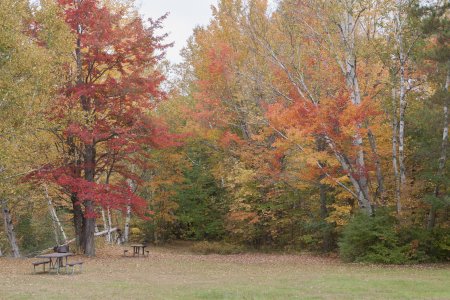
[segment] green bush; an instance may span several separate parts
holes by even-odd
[[[401,245],[396,229],[396,219],[384,210],[379,210],[372,216],[360,213],[355,215],[344,229],[339,244],[340,255],[343,260],[349,262],[365,262],[374,263],[397,264],[403,264],[409,262],[408,253],[408,245]]]
[[[350,222],[344,229],[339,244],[340,255],[343,260],[349,262],[361,262],[393,264],[417,263],[447,261],[450,259],[450,233],[448,228],[437,228],[431,231],[423,228],[415,227],[400,227],[396,219],[385,210],[378,210],[373,217],[363,214],[358,214],[353,217]]]
[[[415,227],[407,227],[399,229],[399,236],[401,244],[409,245],[408,254],[409,259],[413,262],[431,262],[450,261],[450,230],[447,228],[436,228],[430,231],[423,228]]]
[[[191,251],[201,254],[221,254],[223,255],[236,254],[244,252],[244,247],[224,242],[214,242],[202,241],[204,242],[199,242],[194,244],[191,248]]]

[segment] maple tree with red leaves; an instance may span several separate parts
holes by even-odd
[[[50,110],[49,117],[56,125],[52,131],[58,138],[60,142],[59,146],[64,158],[60,165],[48,166],[39,172],[39,176],[55,183],[70,194],[74,212],[74,224],[79,245],[85,254],[91,256],[95,256],[94,238],[96,207],[100,206],[125,210],[128,205],[143,218],[150,213],[146,208],[146,201],[133,194],[125,179],[130,179],[138,182],[138,177],[132,170],[145,167],[142,159],[138,159],[136,153],[142,153],[147,149],[175,146],[177,143],[162,121],[151,117],[149,113],[165,95],[159,88],[164,78],[156,69],[157,62],[164,56],[164,51],[169,45],[162,44],[165,36],[155,36],[155,30],[160,28],[165,16],[155,21],[149,20],[149,27],[139,17],[128,14],[125,7],[108,7],[100,1],[92,0],[58,0],[63,15],[74,36],[74,53],[75,63],[68,70],[68,82]],[[113,183],[108,180],[112,173],[120,174],[123,179]],[[98,183],[100,177],[106,174],[106,184]]]

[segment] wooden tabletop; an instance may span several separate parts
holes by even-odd
[[[129,246],[134,247],[147,247],[145,245],[141,244],[132,244]]]
[[[59,258],[63,257],[72,256],[75,254],[70,252],[66,253],[60,253],[54,252],[56,253],[45,254],[36,256],[36,258]]]

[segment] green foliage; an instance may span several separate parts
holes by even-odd
[[[25,215],[21,216],[18,223],[16,228],[19,238],[21,238],[21,243],[22,249],[26,251],[28,250],[32,250],[36,249],[37,245],[37,242],[35,233],[33,228],[32,227],[32,217],[29,213]]]
[[[410,261],[419,263],[422,262],[429,262],[450,261],[450,230],[447,228],[435,228],[432,230],[427,230],[423,228],[413,227],[404,227],[399,230],[399,237],[402,244],[408,246],[407,254]]]
[[[202,242],[196,243],[191,247],[191,251],[201,254],[220,254],[225,255],[236,254],[244,252],[245,248],[242,246],[224,242],[212,242],[204,241]]]
[[[15,228],[16,230],[17,236],[20,242],[20,248],[23,254],[28,255],[33,255],[44,249],[55,245],[55,239],[52,230],[52,226],[50,218],[34,218],[32,213],[27,213],[18,217],[18,222]]]
[[[390,215],[389,211],[379,209],[374,216],[368,216],[364,214],[358,214],[353,217],[349,224],[345,227],[339,243],[339,247],[341,258],[348,262],[361,262],[391,264],[419,263],[426,262],[433,262],[449,260],[450,256],[450,233],[449,229],[442,229],[426,230],[422,228],[407,226],[409,227],[400,227],[396,218]]]
[[[348,262],[368,262],[372,263],[403,264],[409,261],[406,254],[407,248],[399,244],[399,238],[395,230],[396,219],[385,210],[379,210],[372,216],[368,216],[367,214],[359,213],[355,215],[344,229],[339,244],[340,255],[342,259]]]
[[[198,157],[192,156],[195,161],[191,169],[184,169],[184,182],[178,185],[176,197],[174,197],[179,206],[177,211],[178,221],[175,230],[175,234],[180,238],[195,240],[204,240],[202,239],[215,240],[222,239],[225,233],[224,222],[224,218],[227,208],[227,204],[223,189],[219,187],[215,179],[209,170],[207,162],[202,159],[202,157],[197,155]]]

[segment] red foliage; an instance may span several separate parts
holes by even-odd
[[[125,182],[104,185],[96,182],[100,175],[107,171],[121,174],[123,178],[139,179],[126,166],[127,161],[145,168],[142,160],[135,159],[135,153],[147,151],[148,149],[170,147],[179,145],[179,137],[169,133],[168,128],[161,120],[151,117],[149,113],[165,95],[159,88],[164,78],[156,69],[156,65],[169,45],[162,44],[163,36],[157,36],[153,33],[159,28],[164,17],[156,21],[149,20],[151,25],[147,28],[139,17],[126,15],[126,9],[113,11],[96,0],[75,1],[71,0],[57,0],[63,11],[64,18],[76,37],[77,44],[74,45],[76,59],[72,70],[68,70],[68,75],[74,77],[63,89],[49,112],[49,119],[59,124],[62,129],[56,133],[60,140],[66,143],[62,156],[75,158],[65,159],[63,166],[46,168],[45,172],[39,172],[38,177],[54,182],[69,193],[76,194],[81,204],[88,200],[98,205],[119,209],[124,209],[130,202],[135,212],[145,215],[146,202],[132,193]],[[88,147],[94,148],[92,152]]]

